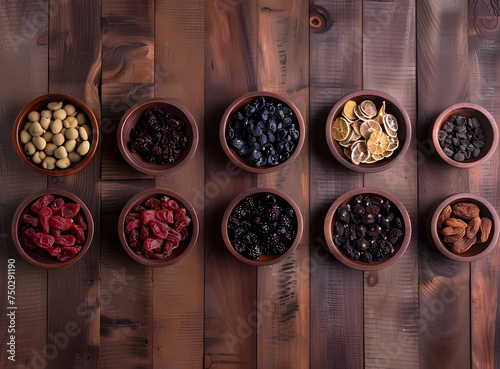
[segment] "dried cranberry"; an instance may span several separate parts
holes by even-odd
[[[133,212],[141,214],[143,212],[147,210],[143,207],[144,206],[139,205],[132,208],[132,210]]]
[[[82,247],[81,246],[77,246],[75,247],[62,247],[61,252],[59,255],[57,255],[58,260],[63,261],[63,262],[72,259],[80,250],[81,252]]]
[[[52,203],[50,207],[52,211],[53,214],[57,214],[60,209],[62,208],[65,203],[64,199],[60,198],[56,198]]]
[[[74,218],[74,222],[78,225],[84,230],[88,229],[87,228],[87,225],[82,215],[83,214],[78,213]]]
[[[76,224],[74,223],[73,223],[70,228],[70,232],[76,239],[76,244],[85,244],[86,238],[85,239],[85,234],[82,228]]]
[[[139,241],[138,243],[139,235],[139,231],[138,233],[137,229],[132,229],[129,236],[129,245],[131,248],[135,248],[139,246]]]
[[[173,223],[174,219],[173,211],[165,209],[158,210],[156,215],[158,219],[164,222],[169,224]]]
[[[158,211],[161,209],[161,201],[156,198],[153,197],[146,200],[145,204],[146,206],[155,210]]]
[[[169,228],[170,229],[168,225],[160,221],[152,220],[149,225],[150,225],[152,232],[157,238],[164,239],[168,236],[169,232]]]
[[[139,228],[142,224],[141,220],[140,219],[136,219],[131,222],[128,223],[125,228],[125,233],[130,233],[132,229]]]
[[[163,203],[166,205],[162,205],[162,207],[168,210],[174,210],[179,208],[179,207],[178,203],[174,200],[169,200]]]
[[[150,235],[149,227],[145,225],[142,225],[140,231],[140,240],[143,241],[149,237]]]
[[[184,216],[181,220],[177,221],[174,226],[174,229],[179,232],[187,227],[191,221],[191,220],[188,216]]]
[[[51,228],[50,230],[50,234],[54,236],[55,237],[61,236],[62,234],[62,230],[54,228]]]
[[[156,211],[151,209],[152,210],[147,210],[141,213],[141,220],[143,224],[148,225],[151,220],[156,220]]]
[[[45,249],[46,251],[50,253],[51,256],[55,256],[59,255],[61,251],[61,247],[57,246],[55,247],[53,247]]]
[[[79,205],[75,203],[67,203],[63,205],[59,211],[59,215],[64,218],[69,219],[71,219],[76,216],[80,209],[80,205]]]
[[[63,235],[55,237],[54,245],[59,245],[65,247],[72,246],[74,245],[76,240],[74,236],[69,234],[67,235]]]
[[[55,239],[53,236],[44,234],[45,233],[40,232],[33,234],[33,242],[38,246],[42,248],[47,248],[51,247],[54,243]]]
[[[43,207],[39,212],[39,215],[40,223],[45,234],[49,234],[50,230],[50,226],[49,222],[52,215],[53,214],[51,208],[47,207]]]
[[[163,239],[161,239],[154,237],[148,237],[143,243],[143,247],[145,251],[154,251],[154,250],[158,251],[160,250],[162,245],[163,245]]]
[[[57,215],[53,215],[50,217],[49,224],[54,228],[59,229],[64,231],[69,229],[73,223],[70,219],[63,218]]]
[[[133,220],[140,219],[140,214],[136,213],[128,213],[125,219],[125,223],[129,223],[133,221]]]
[[[20,218],[21,223],[28,225],[32,227],[37,227],[38,225],[38,219],[29,214],[23,214]]]
[[[26,246],[31,249],[36,249],[36,245],[33,241],[33,236],[36,232],[34,228],[32,227],[30,228],[29,228],[22,233],[22,238],[25,245]]]
[[[31,211],[36,214],[38,214],[40,210],[44,207],[46,207],[54,200],[54,196],[52,195],[46,195],[44,196],[43,196],[34,202],[31,206]]]
[[[168,255],[170,255],[174,249],[178,247],[179,246],[179,242],[173,242],[166,240],[163,247],[163,252]]]
[[[183,219],[186,215],[186,209],[184,208],[178,208],[180,209],[176,209],[172,212],[174,212],[174,220],[179,220]]]

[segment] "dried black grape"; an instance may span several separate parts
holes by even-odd
[[[453,116],[442,125],[441,129],[438,133],[438,139],[443,152],[449,157],[460,162],[475,157],[479,156],[480,152],[474,150],[483,148],[485,144],[485,137],[482,133],[479,122],[475,117],[469,118],[458,116]]]

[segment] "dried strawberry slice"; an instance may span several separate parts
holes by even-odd
[[[52,195],[46,195],[41,197],[37,200],[31,205],[31,209],[33,213],[38,214],[40,210],[44,207],[46,207],[54,200],[54,196]]]
[[[49,224],[50,218],[53,214],[51,208],[47,207],[43,207],[39,212],[39,217],[40,221],[43,231],[46,235],[50,233],[50,226]]]
[[[151,220],[156,220],[156,211],[151,209],[152,210],[147,210],[141,213],[141,220],[144,225],[148,225]]]
[[[59,229],[64,231],[69,229],[73,223],[71,219],[67,219],[57,215],[53,215],[50,217],[49,224],[54,228]]]
[[[41,232],[40,232],[33,234],[33,242],[38,246],[42,248],[48,248],[53,246],[55,239],[53,236],[45,234]]]
[[[79,205],[75,203],[67,203],[63,205],[59,211],[59,215],[64,218],[69,219],[71,219],[76,216],[76,215],[80,210],[80,205]]]
[[[156,215],[158,219],[166,223],[170,224],[174,222],[174,215],[173,211],[165,209],[158,210]]]
[[[161,239],[165,239],[168,235],[170,227],[165,223],[156,220],[152,220],[149,225],[150,225],[153,234],[157,237]]]
[[[65,203],[64,199],[60,198],[56,198],[53,202],[50,207],[52,211],[53,214],[57,214],[60,209],[62,208]]]
[[[142,224],[140,219],[136,219],[131,222],[128,223],[125,228],[125,233],[130,233],[132,230],[133,229],[141,227]]]
[[[160,250],[162,245],[163,245],[163,239],[161,239],[154,237],[148,237],[143,243],[143,247],[145,251],[149,251]]]

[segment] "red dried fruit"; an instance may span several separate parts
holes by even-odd
[[[190,224],[191,220],[188,216],[184,216],[184,218],[183,219],[176,222],[174,226],[174,229],[179,232],[184,229]]]
[[[165,209],[158,210],[156,215],[158,219],[169,224],[173,223],[174,219],[173,211]]]
[[[22,226],[21,231],[21,233],[24,233],[27,229],[32,228],[34,228],[27,225],[23,225],[25,226]]]
[[[145,225],[142,225],[140,231],[140,240],[143,241],[149,237],[150,235],[149,227]]]
[[[53,215],[50,217],[49,224],[54,228],[59,229],[64,231],[69,229],[73,223],[72,223],[71,219],[69,219],[63,218],[57,215]]]
[[[62,232],[62,230],[54,228],[51,228],[50,230],[50,234],[54,236],[55,237],[61,236]]]
[[[144,225],[148,225],[151,220],[156,220],[156,211],[154,210],[147,210],[141,213],[141,220]]]
[[[182,220],[186,215],[186,209],[184,208],[181,208],[173,210],[174,214],[174,220]]]
[[[137,229],[132,229],[131,233],[130,231],[129,241],[129,245],[131,248],[135,248],[139,246],[139,241],[138,243],[139,235],[139,231],[138,233]]]
[[[125,221],[127,223],[131,222],[136,219],[140,219],[140,214],[136,213],[130,213],[126,216]]]
[[[73,246],[74,245],[76,240],[74,236],[69,234],[67,235],[63,235],[55,237],[54,245],[59,245],[65,247]]]
[[[62,249],[58,246],[56,247],[54,247],[45,249],[46,251],[50,253],[51,256],[56,256],[60,254],[61,250]]]
[[[147,258],[154,259],[160,259],[160,260],[165,258],[169,256],[169,255],[162,253],[158,253],[147,251],[145,251],[145,255]]]
[[[30,228],[29,228],[22,233],[22,238],[25,245],[26,246],[31,249],[36,249],[36,245],[33,241],[33,236],[36,232],[34,228],[32,227]]]
[[[156,198],[152,197],[147,200],[146,199],[145,206],[146,206],[155,210],[155,211],[159,211],[161,208],[161,201]]]
[[[33,213],[38,214],[40,210],[44,207],[46,207],[54,200],[54,196],[49,194],[41,197],[37,200],[31,205],[31,209]]]
[[[33,242],[38,246],[44,248],[48,248],[53,246],[55,239],[53,236],[45,234],[41,232],[40,232],[33,234]]]
[[[87,225],[82,215],[83,214],[78,213],[74,218],[74,222],[78,225],[84,230],[88,229],[87,228]]]
[[[181,236],[181,241],[184,241],[188,239],[189,235],[187,228],[183,228],[180,232]]]
[[[28,225],[32,227],[37,227],[38,225],[38,219],[29,214],[23,214],[20,218],[21,223]]]
[[[179,246],[179,242],[175,242],[165,241],[163,249],[164,254],[171,255],[173,250]]]
[[[136,219],[131,222],[128,223],[125,228],[125,233],[130,233],[132,229],[139,228],[142,224],[140,219]]]
[[[167,209],[167,210],[171,210],[178,209],[179,207],[178,203],[174,200],[171,199],[171,200],[166,201],[161,204],[161,207]]]
[[[40,222],[42,229],[45,234],[49,234],[50,230],[50,227],[49,222],[52,215],[53,214],[51,208],[47,207],[43,207],[39,212],[39,216]]]
[[[168,235],[170,227],[165,223],[156,220],[152,220],[149,225],[150,225],[153,234],[157,237],[161,239],[165,239]]]
[[[167,241],[171,242],[176,243],[180,242],[182,237],[181,237],[180,233],[175,230],[171,228],[169,228],[169,232],[166,238]]]
[[[148,237],[143,243],[143,247],[145,251],[151,251],[155,250],[158,251],[160,250],[162,245],[163,245],[163,239],[161,239],[154,237]]]
[[[70,219],[76,216],[80,209],[80,205],[79,205],[75,203],[67,203],[63,205],[59,211],[59,215],[64,218],[69,219]]]
[[[143,254],[144,252],[144,251],[143,247],[137,247],[134,251],[138,254]]]
[[[72,235],[76,238],[76,244],[85,244],[86,238],[85,239],[85,234],[82,228],[76,224],[74,223],[73,223],[70,228],[70,231]]]
[[[139,205],[134,207],[133,206],[132,211],[136,213],[143,214],[141,213],[147,210],[143,207],[144,206]]]
[[[53,214],[57,214],[60,209],[62,208],[65,203],[65,201],[61,198],[56,198],[53,202],[50,207],[51,209]]]
[[[62,249],[59,255],[57,255],[58,260],[62,261],[66,261],[72,259],[82,248],[81,246],[77,246],[75,247],[62,247]]]

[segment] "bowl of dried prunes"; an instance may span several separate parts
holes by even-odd
[[[332,204],[327,213],[324,225],[324,232],[329,251],[341,262],[352,268],[366,271],[383,269],[395,263],[405,253],[411,238],[411,224],[409,216],[403,204],[391,194],[386,191],[376,188],[359,188],[347,192],[342,195]]]

